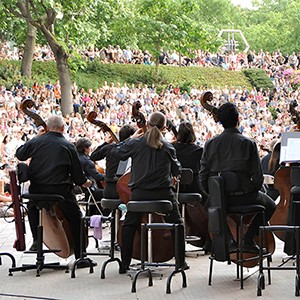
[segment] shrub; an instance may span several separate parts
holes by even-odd
[[[272,89],[275,87],[274,86],[271,80],[265,71],[261,69],[247,69],[243,70],[243,72],[248,79],[252,86],[254,86],[258,91],[261,87],[264,90],[268,89]]]
[[[220,68],[180,67],[170,66],[159,66],[159,74],[156,74],[156,70],[155,66],[142,65],[112,64],[104,64],[99,61],[87,62],[82,63],[75,58],[70,64],[71,74],[71,80],[75,81],[79,87],[96,89],[103,85],[104,81],[123,84],[125,81],[128,85],[140,83],[150,86],[153,82],[158,90],[165,89],[169,84],[178,85],[181,89],[189,92],[193,85],[206,87],[217,86],[223,87],[226,85],[229,87],[245,86],[251,90],[251,85],[248,78],[251,78],[254,83],[260,82],[262,75],[267,76],[264,71],[260,70],[256,73],[257,70],[250,70],[251,76],[246,71],[240,72],[227,71]],[[58,74],[55,62],[51,61],[47,62],[42,62],[34,61],[32,68],[32,77],[29,81],[31,85],[35,81],[40,83],[50,81],[55,82],[58,78]],[[21,61],[0,61],[0,83],[4,84],[8,87],[16,82],[20,77],[20,73]],[[267,82],[266,78],[262,79]],[[253,76],[254,72],[257,75]],[[270,79],[267,80],[270,84]]]

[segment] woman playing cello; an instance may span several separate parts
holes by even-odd
[[[180,192],[191,192],[200,193],[201,190],[200,185],[199,177],[200,165],[200,160],[202,155],[203,149],[199,146],[195,144],[196,138],[192,124],[188,122],[181,122],[178,132],[177,137],[177,141],[172,145],[175,147],[178,160],[179,160],[183,167],[192,169],[194,175],[193,178],[193,182],[188,186],[182,188]]]
[[[203,152],[203,148],[195,144],[196,138],[192,124],[185,121],[180,123],[176,141],[173,145],[176,150],[177,157],[183,168],[190,168],[193,172],[193,180],[191,184],[187,185],[180,185],[180,193],[198,193],[202,194],[202,203],[199,203],[192,206],[187,206],[187,217],[186,222],[189,228],[188,233],[190,235],[195,235],[201,238],[200,245],[199,243],[193,244],[196,246],[203,246],[203,251],[210,251],[211,243],[208,233],[207,214],[202,204],[206,202],[206,198],[204,193],[201,193],[201,189],[199,176],[200,168],[200,162]]]
[[[173,210],[165,218],[167,222],[182,224],[182,222],[172,188],[172,178],[180,173],[180,164],[177,159],[174,147],[163,139],[162,132],[165,128],[166,124],[166,116],[159,112],[155,112],[150,115],[147,125],[147,131],[143,136],[143,130],[139,129],[131,138],[113,148],[110,153],[119,159],[124,160],[132,157],[131,178],[129,184],[132,193],[131,200],[152,200],[167,199],[172,201],[173,205]],[[141,213],[127,212],[122,229],[122,246],[121,250],[122,264],[121,273],[125,273],[129,268],[132,256],[134,235],[138,226],[140,225]],[[180,261],[184,262],[185,248],[183,226],[180,226]]]

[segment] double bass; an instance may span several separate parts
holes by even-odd
[[[170,230],[154,230],[152,233],[152,260],[157,263],[164,262],[168,261],[174,257],[174,251],[172,234]],[[127,186],[131,176],[130,172],[127,172],[118,180],[117,185],[117,190],[121,199],[123,203],[127,204],[131,198],[131,189]],[[142,108],[141,102],[137,101],[132,104],[132,116],[138,127],[143,129],[144,132],[146,132],[146,120],[144,116],[140,111],[141,106]],[[140,247],[141,243],[141,231],[139,226],[136,232],[134,240],[133,251],[132,257],[139,260],[141,259]],[[158,214],[152,214],[152,223],[164,223],[164,217]],[[148,222],[146,213],[144,214],[141,220],[141,223],[146,223]],[[118,236],[120,241],[120,233]],[[144,248],[147,249],[147,246]]]
[[[68,222],[57,205],[55,205],[48,211],[42,210],[43,218],[42,216],[43,224],[43,243],[50,249],[59,249],[60,251],[54,253],[63,258],[67,258],[74,253],[72,238],[70,227]],[[20,103],[20,109],[27,115],[33,119],[37,127],[42,126],[46,133],[47,131],[47,126],[41,117],[30,109],[35,106],[34,102],[30,99],[26,99]],[[20,214],[17,212],[16,217]]]
[[[215,122],[218,122],[218,108],[208,103],[213,100],[213,94],[208,91],[202,94],[201,99],[201,104],[213,117]],[[243,264],[243,266],[248,267],[255,267],[258,263],[258,259],[251,259],[252,258],[256,258],[258,254],[250,253],[244,253],[244,258],[247,260]],[[266,246],[270,253],[274,253],[275,249],[275,241],[272,232],[267,232],[267,238],[264,238],[264,242],[268,241],[268,245],[263,245]],[[232,235],[236,241],[236,222],[232,217],[227,216],[227,223],[230,231]],[[244,223],[242,226],[244,227],[243,231],[246,232],[247,229],[253,218],[254,217],[244,218]],[[235,252],[230,254],[230,258],[232,262],[238,263],[238,254],[239,253]],[[258,238],[259,237],[255,237],[257,243],[259,243]],[[250,259],[249,261],[246,259]]]

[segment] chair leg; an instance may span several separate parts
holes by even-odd
[[[120,259],[115,257],[114,255],[115,247],[116,227],[116,221],[115,223],[116,217],[116,210],[113,210],[112,212],[111,225],[110,244],[110,258],[103,263],[101,270],[101,279],[105,279],[105,270],[108,263],[116,261],[119,265],[119,273],[121,269],[121,261]]]
[[[71,274],[71,278],[75,278],[75,271],[78,264],[84,262],[88,262],[90,267],[89,269],[89,273],[94,273],[93,265],[93,261],[85,255],[87,254],[85,253],[84,252],[84,242],[85,244],[84,238],[85,234],[84,230],[84,226],[86,221],[83,216],[81,219],[80,227],[81,227],[80,233],[81,231],[80,240],[80,258],[76,259],[72,267]]]
[[[208,285],[210,285],[211,287],[212,283],[212,278],[213,266],[213,262],[214,258],[213,257],[209,257],[210,261],[209,276],[209,278]]]
[[[12,263],[12,268],[16,266],[16,262],[14,256],[12,254],[8,253],[4,252],[6,253],[0,253],[0,265],[2,265],[2,260],[1,256],[7,256],[11,259]]]

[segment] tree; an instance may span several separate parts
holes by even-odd
[[[49,0],[20,0],[16,1],[6,0],[2,0],[5,9],[16,17],[24,20],[29,24],[28,31],[34,27],[41,32],[54,54],[57,66],[61,88],[61,103],[62,111],[64,115],[71,113],[73,111],[73,107],[71,91],[71,82],[68,64],[69,51],[68,46],[62,38],[61,33],[66,34],[72,32],[72,36],[76,43],[76,37],[83,39],[92,31],[92,26],[80,26],[84,22],[93,14],[93,4],[86,0],[78,0],[74,1],[70,0],[53,1]],[[55,31],[56,25],[64,27],[64,30]],[[59,22],[58,21],[58,16],[60,17]]]
[[[217,36],[217,31],[211,26],[204,23],[196,17],[195,11],[199,11],[200,8],[197,0],[160,0],[156,1],[148,0],[136,0],[135,29],[138,36],[138,45],[143,49],[147,49],[155,55],[157,71],[158,72],[159,57],[164,48],[177,50],[181,53],[191,54],[189,50],[197,48],[216,49],[220,45]]]
[[[37,28],[27,21],[27,27],[26,42],[25,44],[23,56],[21,70],[21,75],[25,76],[30,78],[31,76],[32,63],[36,41],[36,36]]]

